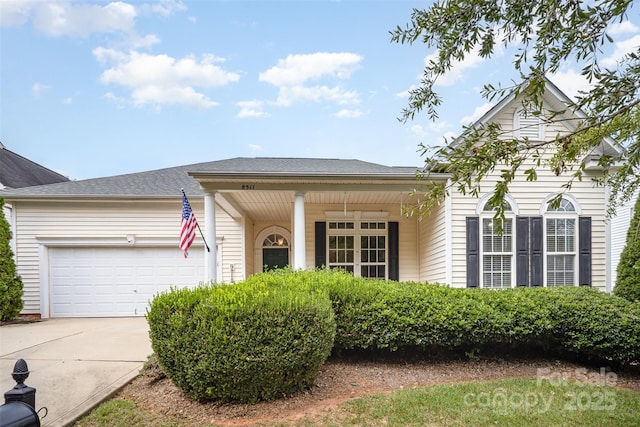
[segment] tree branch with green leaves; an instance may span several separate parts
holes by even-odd
[[[438,79],[450,71],[457,62],[475,54],[490,60],[499,48],[515,48],[513,67],[521,79],[506,86],[485,85],[482,95],[490,101],[512,94],[521,99],[528,114],[537,115],[549,123],[566,121],[569,115],[580,118],[567,131],[547,141],[533,141],[504,132],[497,123],[478,123],[464,128],[461,135],[439,147],[421,146],[426,165],[422,176],[425,180],[425,199],[417,203],[412,213],[421,212],[439,203],[453,188],[463,194],[479,196],[483,178],[497,171],[500,177],[494,187],[490,204],[497,208],[496,217],[504,216],[502,201],[514,179],[521,173],[529,181],[537,180],[537,170],[541,167],[549,168],[555,175],[568,177],[562,187],[569,190],[574,180],[582,180],[587,160],[595,159],[604,173],[594,184],[610,186],[609,211],[613,212],[618,205],[627,201],[639,186],[640,148],[640,45],[636,47],[610,68],[601,65],[604,47],[614,41],[607,33],[612,24],[624,21],[633,4],[632,0],[610,0],[589,2],[552,0],[441,0],[424,9],[414,9],[409,23],[391,32],[391,41],[403,44],[423,43],[428,48],[436,48],[436,55],[426,63],[419,87],[409,91],[408,105],[402,112],[400,120],[405,122],[424,112],[432,120],[437,119],[442,99],[435,89]],[[590,86],[558,111],[545,111],[543,98],[547,85],[547,77],[569,63],[576,63]],[[435,172],[450,173],[450,187],[427,180]],[[605,140],[611,142],[622,155],[605,154],[601,148]]]

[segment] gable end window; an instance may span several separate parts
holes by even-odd
[[[541,141],[545,139],[545,123],[539,116],[526,111],[524,108],[520,108],[515,113],[513,122],[514,136],[516,138],[533,140],[534,141]]]

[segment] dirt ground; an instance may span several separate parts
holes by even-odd
[[[360,357],[332,357],[325,363],[319,375],[317,385],[313,388],[279,400],[251,405],[211,403],[202,404],[192,401],[168,380],[159,369],[149,369],[118,393],[120,398],[133,401],[151,412],[185,419],[195,424],[208,423],[224,426],[249,426],[257,423],[270,422],[293,423],[302,419],[320,419],[347,400],[371,394],[421,386],[426,386],[447,383],[520,377],[535,378],[539,375],[566,375],[573,377],[585,376],[584,366],[570,363],[544,359],[522,360],[487,359],[422,361],[418,360],[364,360]],[[629,372],[616,373],[616,386],[640,391],[640,374],[636,369]],[[603,374],[598,367],[589,367],[587,373],[590,379]]]

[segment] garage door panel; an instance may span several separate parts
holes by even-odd
[[[150,300],[159,292],[168,290],[172,286],[180,287],[197,285],[204,277],[204,255],[202,250],[192,249],[189,258],[185,259],[178,248],[128,248],[49,248],[49,257],[50,315],[54,317],[88,317],[141,316],[145,314]]]

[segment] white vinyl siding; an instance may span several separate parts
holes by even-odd
[[[617,279],[617,268],[621,254],[626,245],[626,239],[627,233],[633,214],[633,209],[640,191],[637,191],[627,203],[617,209],[616,214],[611,220],[611,241],[610,245],[611,259],[611,283],[612,289],[615,287]]]
[[[446,228],[446,214],[445,205],[444,203],[439,206],[428,216],[419,221],[418,225],[420,244],[419,251],[419,255],[420,280],[432,283],[446,283],[448,267],[446,261],[446,247],[447,243]]]
[[[175,201],[92,201],[82,202],[70,201],[32,202],[22,201],[14,202],[14,208],[19,212],[15,226],[16,234],[16,254],[18,273],[22,277],[24,286],[24,314],[41,314],[41,273],[41,247],[49,241],[59,242],[64,241],[64,246],[105,247],[129,247],[126,236],[135,236],[135,246],[175,248],[179,252],[178,241],[180,226],[181,200],[178,196]],[[229,264],[242,265],[242,244],[240,223],[232,219],[221,210],[217,209],[216,223],[218,240],[222,238],[222,281],[228,281],[230,277]],[[191,198],[191,204],[204,233],[204,216],[202,200]],[[192,248],[204,250],[203,238],[198,234]],[[208,242],[210,246],[215,243]]]
[[[599,172],[586,171],[582,181],[574,181],[570,193],[580,204],[581,208],[580,216],[592,217],[592,283],[594,287],[605,290],[606,282],[606,193],[604,187],[594,186],[590,178]],[[518,204],[518,216],[542,216],[541,207],[544,200],[552,193],[564,191],[562,186],[570,177],[558,177],[551,171],[542,166],[537,168],[538,181],[528,182],[522,171],[534,166],[533,161],[527,161],[521,166],[519,174],[509,189],[509,194]],[[475,214],[479,199],[452,191],[452,286],[466,287],[466,230],[465,217]],[[516,103],[512,103],[496,118],[506,132],[512,129]],[[496,167],[496,171],[484,180],[479,198],[492,191],[499,174],[500,167]],[[566,131],[561,124],[548,124],[545,133],[547,138],[555,137],[557,131]],[[544,158],[550,157],[548,152]]]

